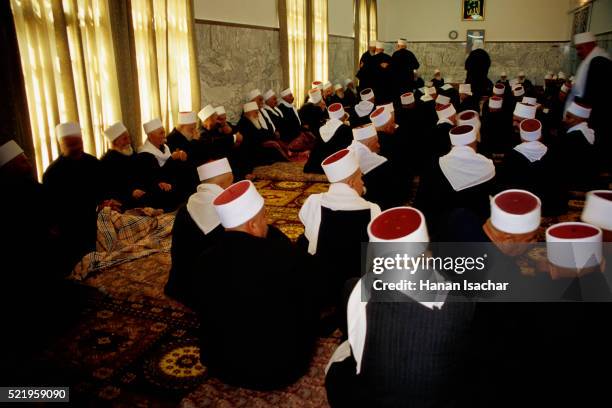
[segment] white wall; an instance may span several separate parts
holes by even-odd
[[[485,0],[485,20],[481,22],[462,22],[461,17],[461,0],[378,0],[378,33],[380,38],[386,41],[392,41],[401,37],[414,41],[450,41],[447,34],[452,30],[456,30],[459,34],[457,41],[465,41],[466,29],[485,29],[485,41],[563,41],[569,39],[568,3],[560,0]]]
[[[336,35],[350,37],[354,37],[354,15],[353,4],[354,0],[328,0],[328,33],[331,35]]]
[[[277,0],[194,0],[194,11],[195,19],[217,21],[275,28],[279,27],[278,17]]]
[[[599,34],[612,31],[612,0],[597,0],[593,2],[591,14],[590,30],[595,34]]]

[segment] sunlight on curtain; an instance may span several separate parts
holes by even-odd
[[[362,54],[368,50],[368,38],[369,34],[368,29],[368,15],[367,0],[357,0],[358,6],[358,24],[359,26],[357,31],[358,35],[357,39],[359,47],[357,55],[355,56],[358,61]]]
[[[368,20],[369,24],[369,41],[373,41],[377,40],[377,0],[370,0],[369,11],[369,16]]]
[[[131,0],[133,24],[141,115],[143,123],[159,116],[168,131],[172,129],[179,111],[199,110],[199,85],[197,78],[195,59],[195,49],[191,30],[192,20],[191,2],[160,0]],[[143,131],[142,136],[144,142],[145,135]]]
[[[312,0],[312,73],[312,79],[325,82],[328,78],[328,28],[327,5],[327,0]]]
[[[307,5],[306,0],[286,0],[287,27],[288,47],[289,73],[289,86],[293,92],[296,107],[300,107],[303,103],[306,93],[305,82],[306,53],[307,39]]]
[[[24,78],[35,153],[35,162],[39,179],[47,166],[60,154],[55,136],[55,127],[59,122],[78,121],[83,131],[84,147],[88,153],[99,156],[105,151],[105,142],[101,130],[121,118],[118,87],[108,11],[108,0],[71,0],[57,1],[27,0],[11,0],[11,4],[19,47]]]

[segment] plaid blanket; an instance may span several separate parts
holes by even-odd
[[[79,281],[83,280],[92,272],[161,252],[169,252],[171,247],[171,233],[175,217],[175,213],[164,214],[152,209],[137,209],[122,214],[105,207],[98,213],[97,226],[97,239],[96,250],[84,256],[80,262],[74,268],[70,278]]]

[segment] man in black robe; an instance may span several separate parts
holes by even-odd
[[[535,94],[535,88],[533,84],[530,80],[526,78],[525,73],[523,71],[519,72],[519,73],[517,78],[519,83],[523,86],[527,95],[531,95]]]
[[[394,72],[392,66],[392,57],[384,52],[384,43],[377,41],[375,54],[371,60],[373,76],[373,86],[372,88],[376,97],[376,103],[380,104],[384,104],[392,102],[394,98],[394,84],[393,80],[394,76]]]
[[[391,57],[391,66],[394,85],[393,98],[395,100],[399,98],[401,94],[414,90],[414,70],[418,69],[420,65],[417,59],[413,53],[407,49],[407,41],[404,39],[398,39],[396,46],[396,50]]]
[[[432,85],[438,89],[440,89],[445,83],[444,78],[443,78],[440,70],[439,69],[435,69],[434,73],[434,77],[431,79]]]
[[[314,135],[318,137],[320,128],[328,118],[326,109],[326,105],[322,98],[321,90],[314,88],[308,91],[308,100],[298,111],[301,122],[303,127]]]
[[[373,111],[375,109],[375,105],[371,102],[366,100],[362,100],[355,106],[351,114],[350,122],[352,126],[360,126],[369,123],[369,116]]]
[[[207,105],[197,114],[201,121],[201,125],[199,137],[192,142],[192,158],[194,163],[200,163],[224,157],[231,157],[233,148],[239,147],[242,140],[241,135],[233,129],[228,133],[226,128],[221,132],[218,121],[218,115],[215,109],[212,105]]]
[[[70,122],[60,124],[55,128],[60,145],[61,155],[49,165],[43,175],[43,186],[48,197],[48,203],[51,207],[52,223],[55,227],[61,250],[56,255],[59,259],[60,268],[65,274],[69,273],[85,254],[95,250],[97,235],[97,206],[101,202],[103,194],[103,181],[100,162],[97,158],[84,152],[81,130],[77,123]]]
[[[512,114],[505,107],[505,102],[502,96],[497,95],[493,95],[483,107],[483,117],[481,131],[481,143],[484,151],[488,154],[499,154],[509,151],[513,147],[512,142],[513,129],[512,126]]]
[[[495,190],[495,167],[492,161],[476,152],[477,144],[476,137],[477,131],[471,124],[454,127],[449,133],[450,139],[453,147],[448,154],[432,161],[430,166],[421,177],[414,205],[422,211],[430,221],[431,235],[435,237],[441,224],[441,219],[456,208],[468,208],[485,220],[489,214],[489,197]]]
[[[264,201],[251,182],[245,180],[230,186],[212,202],[225,232],[217,244],[205,251],[193,264],[192,281],[190,299],[194,299],[193,307],[200,319],[200,358],[211,374],[227,384],[240,387],[264,390],[278,389],[292,384],[305,374],[309,366],[317,333],[316,326],[319,308],[318,287],[320,281],[306,254],[295,249],[286,236],[267,224]]]
[[[328,110],[330,118],[319,130],[317,139],[307,161],[304,166],[303,173],[314,173],[323,174],[323,170],[321,163],[325,158],[337,151],[348,147],[352,141],[352,134],[349,121],[348,120],[349,116],[344,110],[341,104],[330,105]]]
[[[609,118],[609,99],[612,94],[612,88],[609,78],[612,71],[612,60],[609,54],[603,49],[597,46],[596,38],[591,32],[575,34],[574,41],[577,54],[581,62],[576,74],[575,83],[566,101],[566,110],[577,96],[584,103],[592,107],[592,111],[589,122],[590,126],[595,132],[596,145],[602,170],[612,171],[612,129]]]
[[[284,117],[284,115],[278,106],[278,101],[275,91],[269,90],[263,95],[264,103],[263,108],[266,112],[271,121],[274,125],[278,132],[281,142],[288,139],[287,135],[288,131],[287,126],[287,122]]]
[[[131,143],[131,139],[127,129],[120,121],[105,130],[104,133],[111,145],[109,150],[100,159],[102,171],[105,179],[105,187],[103,195],[104,202],[101,205],[111,207],[117,211],[124,211],[131,208],[151,206],[150,197],[147,192],[139,175],[137,155],[134,151]]]
[[[283,114],[286,124],[286,131],[282,140],[286,143],[289,150],[296,153],[310,151],[314,145],[315,141],[315,137],[313,133],[303,128],[301,119],[298,111],[293,104],[294,100],[294,97],[291,89],[287,88],[281,92],[281,98],[279,102],[278,107]]]
[[[491,61],[490,57],[486,51],[482,49],[474,49],[469,55],[465,62],[466,77],[465,82],[467,84],[471,84],[471,90],[477,105],[483,96],[487,96],[491,95],[493,84],[488,78],[488,72],[491,65]]]
[[[192,143],[191,142],[196,134],[197,130],[197,115],[193,112],[179,112],[177,124],[173,130],[167,135],[167,144],[172,152],[181,151],[187,153],[188,159],[190,159]]]
[[[376,50],[376,41],[371,40],[369,44],[367,52],[364,52],[360,58],[359,69],[356,76],[359,80],[359,85],[358,89],[359,91],[364,89],[374,87],[374,71],[372,63],[371,65],[372,58],[375,54]]]
[[[354,83],[352,79],[346,79],[344,82],[345,87],[344,92],[344,96],[345,106],[352,108],[359,102],[358,94],[357,94]]]
[[[183,152],[177,151],[172,153],[165,143],[165,130],[162,123],[159,119],[154,119],[143,124],[144,131],[147,135],[147,139],[139,151],[137,158],[138,173],[145,191],[150,194],[151,206],[169,212],[176,210],[188,197],[195,188],[195,169],[186,162],[188,156]]]
[[[215,197],[220,194],[233,183],[233,174],[228,160],[224,158],[203,164],[197,168],[198,173],[201,183],[198,187],[196,192],[190,196],[185,206],[181,207],[178,211],[173,225],[171,255],[172,264],[167,282],[164,290],[165,294],[188,305],[192,305],[195,300],[189,298],[191,282],[194,278],[189,275],[192,271],[191,266],[203,252],[217,243],[221,238],[224,232],[212,203]]]

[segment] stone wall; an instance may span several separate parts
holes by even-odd
[[[282,86],[282,72],[278,29],[237,27],[232,25],[196,22],[195,27],[197,54],[201,92],[201,108],[211,103],[215,106],[223,105],[226,109],[230,121],[236,122],[240,116],[246,93],[255,88],[259,88],[263,93],[272,88],[278,93]]]
[[[343,84],[343,81],[348,78],[353,78],[355,65],[354,60],[354,40],[353,38],[329,35],[328,41],[329,81],[335,84],[339,83]]]

